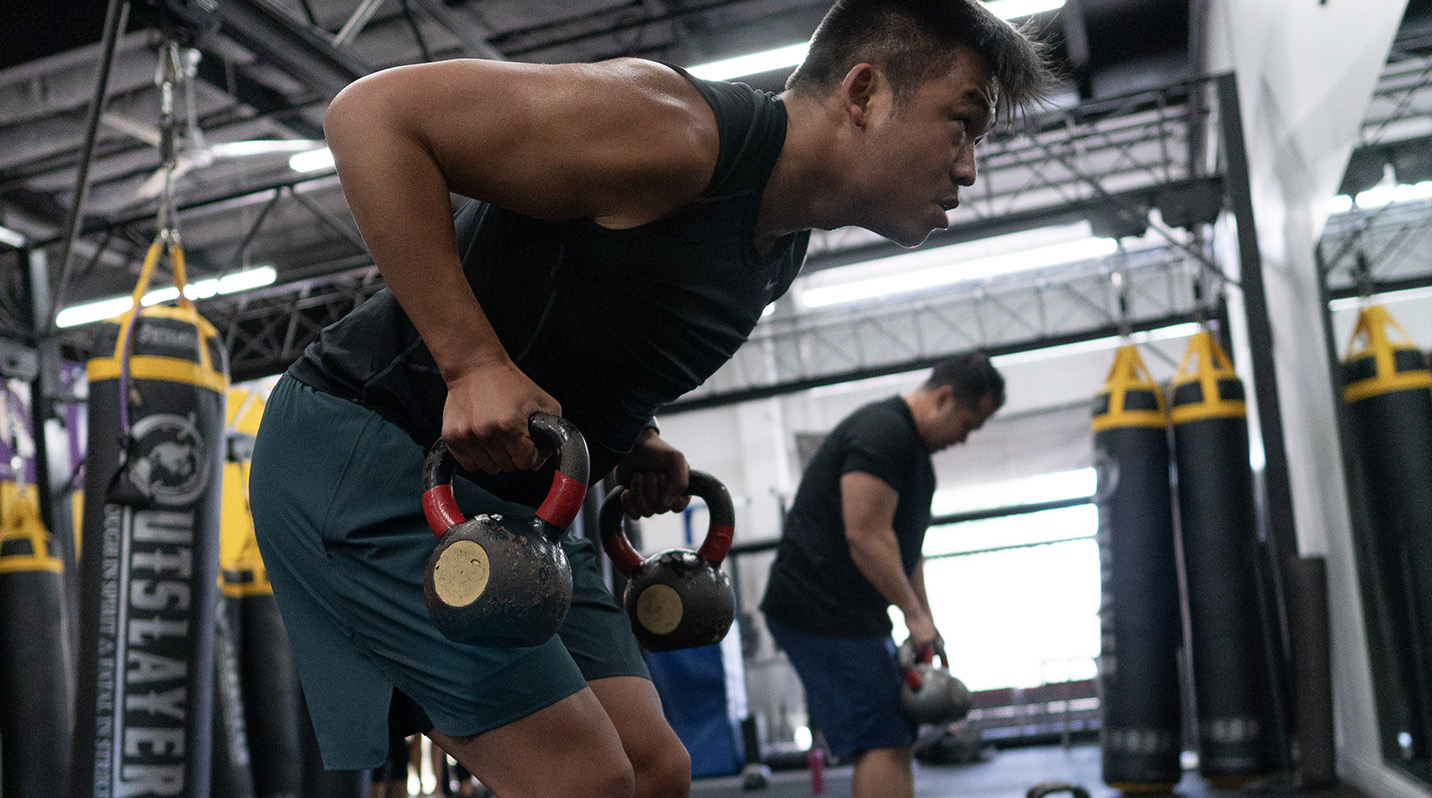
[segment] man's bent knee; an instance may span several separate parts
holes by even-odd
[[[636,779],[635,798],[685,798],[690,793],[691,773],[691,762],[689,754],[683,745],[673,737],[673,742],[659,747],[642,760],[632,762]]]

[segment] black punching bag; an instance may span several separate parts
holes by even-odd
[[[213,719],[211,798],[255,798],[254,784],[242,696],[239,659],[241,640],[225,595],[216,607],[214,656],[215,676],[215,693]],[[226,586],[221,580],[221,594]]]
[[[1199,772],[1216,786],[1236,786],[1270,774],[1279,768],[1277,733],[1256,571],[1258,526],[1249,448],[1244,388],[1226,354],[1206,329],[1193,336],[1172,385],[1171,419],[1176,453],[1180,530],[1188,598],[1190,646],[1199,739]]]
[[[94,357],[88,362],[89,414],[81,577],[81,625],[71,795],[77,798],[172,796],[209,796],[214,690],[214,645],[225,395],[228,377],[225,355],[215,330],[182,295],[178,306],[137,307],[166,242],[178,287],[184,284],[182,251],[168,232],[150,247],[130,311],[99,326]]]
[[[13,473],[0,480],[0,796],[38,796],[63,794],[63,784],[68,775],[70,725],[69,702],[71,690],[69,644],[64,617],[63,563],[58,544],[41,521],[36,486],[18,483]]]
[[[1133,344],[1118,349],[1113,366],[1096,401],[1093,416],[1102,589],[1100,615],[1102,635],[1099,665],[1103,780],[1110,786],[1126,792],[1168,792],[1181,778],[1180,690],[1177,657],[1182,635],[1176,565],[1166,409],[1161,388],[1153,381]]]
[[[258,548],[248,498],[249,463],[265,402],[259,395],[240,388],[229,390],[228,419],[228,449],[223,486],[223,515],[220,560],[223,601],[241,642],[239,655],[244,710],[256,798],[297,798],[303,794],[303,754],[298,685],[287,637]]]
[[[1375,575],[1382,604],[1382,622],[1389,631],[1388,652],[1402,724],[1412,737],[1413,753],[1423,759],[1432,751],[1431,685],[1432,677],[1432,393],[1428,393],[1432,380],[1425,358],[1394,319],[1379,305],[1365,307],[1354,331],[1344,369],[1344,393],[1357,461],[1361,470],[1370,537],[1359,548],[1371,554],[1370,571]],[[1395,342],[1389,329],[1399,334]]]

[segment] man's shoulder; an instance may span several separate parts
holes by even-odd
[[[907,419],[909,412],[902,398],[898,396],[891,396],[862,406],[848,415],[842,424],[848,423],[853,428],[865,427],[876,428],[902,429],[909,426]]]

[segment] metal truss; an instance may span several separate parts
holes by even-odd
[[[236,295],[234,303],[215,303],[202,306],[201,311],[218,329],[228,349],[232,380],[241,381],[278,373],[294,361],[323,328],[341,318],[384,286],[375,266],[367,266],[265,291]]]
[[[1425,198],[1366,208],[1357,207],[1329,216],[1318,246],[1319,262],[1331,299],[1385,291],[1432,286],[1432,199]],[[1399,183],[1412,183],[1432,179],[1432,55],[1427,54],[1426,36],[1396,42],[1367,107],[1358,145],[1349,162],[1343,190],[1357,191],[1383,180],[1385,166],[1391,165]]]
[[[1432,285],[1432,198],[1386,205],[1373,209],[1356,209],[1331,216],[1319,245],[1320,264],[1330,292],[1333,298]]]
[[[1183,84],[1083,105],[1034,118],[1020,130],[988,141],[980,158],[981,181],[963,202],[966,214],[976,219],[995,218],[1013,213],[1111,195],[1119,192],[1174,183],[1195,177],[1189,143],[1207,121],[1198,104],[1188,102],[1192,86]]]
[[[822,385],[924,368],[954,352],[977,349],[994,355],[1029,350],[1199,320],[1205,312],[1195,286],[1203,265],[1179,248],[1165,247],[1098,259],[995,281],[959,285],[939,295],[815,314],[774,315],[762,322],[746,345],[706,383],[662,412],[671,413],[772,396]]]

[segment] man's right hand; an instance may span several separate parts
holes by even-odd
[[[538,468],[553,452],[539,452],[528,433],[528,420],[533,413],[542,412],[560,416],[562,411],[559,403],[533,382],[511,362],[495,361],[471,368],[448,380],[448,394],[444,409],[442,435],[457,462],[463,469],[491,474]]]
[[[943,647],[941,638],[930,614],[923,612],[907,614],[905,620],[909,635],[909,639],[917,654],[933,648],[939,649]],[[936,653],[944,653],[938,649]]]

